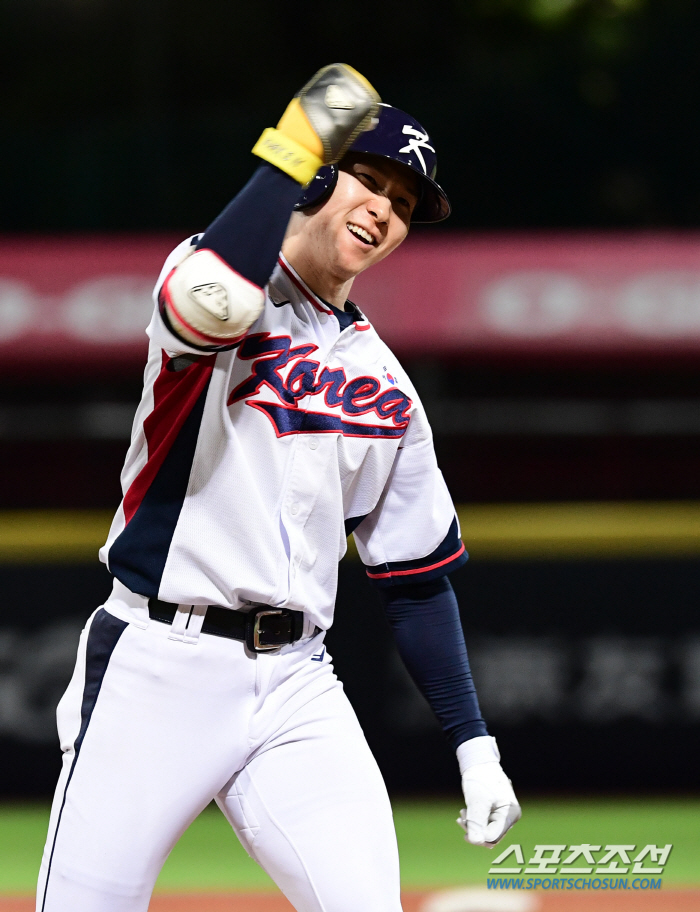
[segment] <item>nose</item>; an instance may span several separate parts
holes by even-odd
[[[377,222],[388,222],[389,216],[391,209],[391,202],[385,195],[374,194],[367,204],[367,210]]]

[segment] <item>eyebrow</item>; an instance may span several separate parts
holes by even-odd
[[[416,206],[420,200],[421,196],[419,184],[415,183],[412,187],[404,187],[402,191],[399,191],[399,195],[407,196],[411,199],[408,201],[414,200]]]
[[[417,203],[420,199],[421,193],[420,189],[420,185],[416,179],[414,179],[410,186],[406,184],[403,185],[404,192],[411,196],[415,198]]]
[[[412,186],[403,185],[403,191],[398,191],[400,195],[405,193],[414,198],[416,206],[421,198],[421,190],[419,182],[416,179]],[[352,163],[352,167],[361,166],[366,166],[371,168],[376,172],[386,177],[386,175],[381,167],[370,162],[359,160]],[[389,165],[390,172],[393,170]]]
[[[400,194],[406,194],[415,198],[417,202],[420,198],[420,187],[417,181],[414,181],[411,185],[401,182],[401,188],[397,192]]]

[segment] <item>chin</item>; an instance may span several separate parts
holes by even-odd
[[[345,281],[351,280],[372,265],[372,262],[362,261],[357,258],[344,257],[339,259],[337,263],[337,272],[341,274]]]
[[[348,280],[353,278],[362,272],[374,263],[377,258],[374,250],[365,254],[355,249],[345,250],[339,247],[337,251],[336,263],[339,270],[341,270]]]

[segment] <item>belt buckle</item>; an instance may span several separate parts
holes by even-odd
[[[291,614],[287,609],[262,609],[248,613],[246,629],[246,644],[251,651],[257,653],[275,650],[284,645],[288,645],[292,640],[292,628],[293,622]],[[289,619],[289,630],[278,630],[264,630],[265,623],[263,618],[277,616],[281,619]],[[265,639],[276,634],[283,639],[277,642],[266,643]]]

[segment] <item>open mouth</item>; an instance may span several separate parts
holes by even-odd
[[[361,241],[369,246],[376,246],[376,241],[368,231],[353,223],[347,221],[346,225],[347,229]]]

